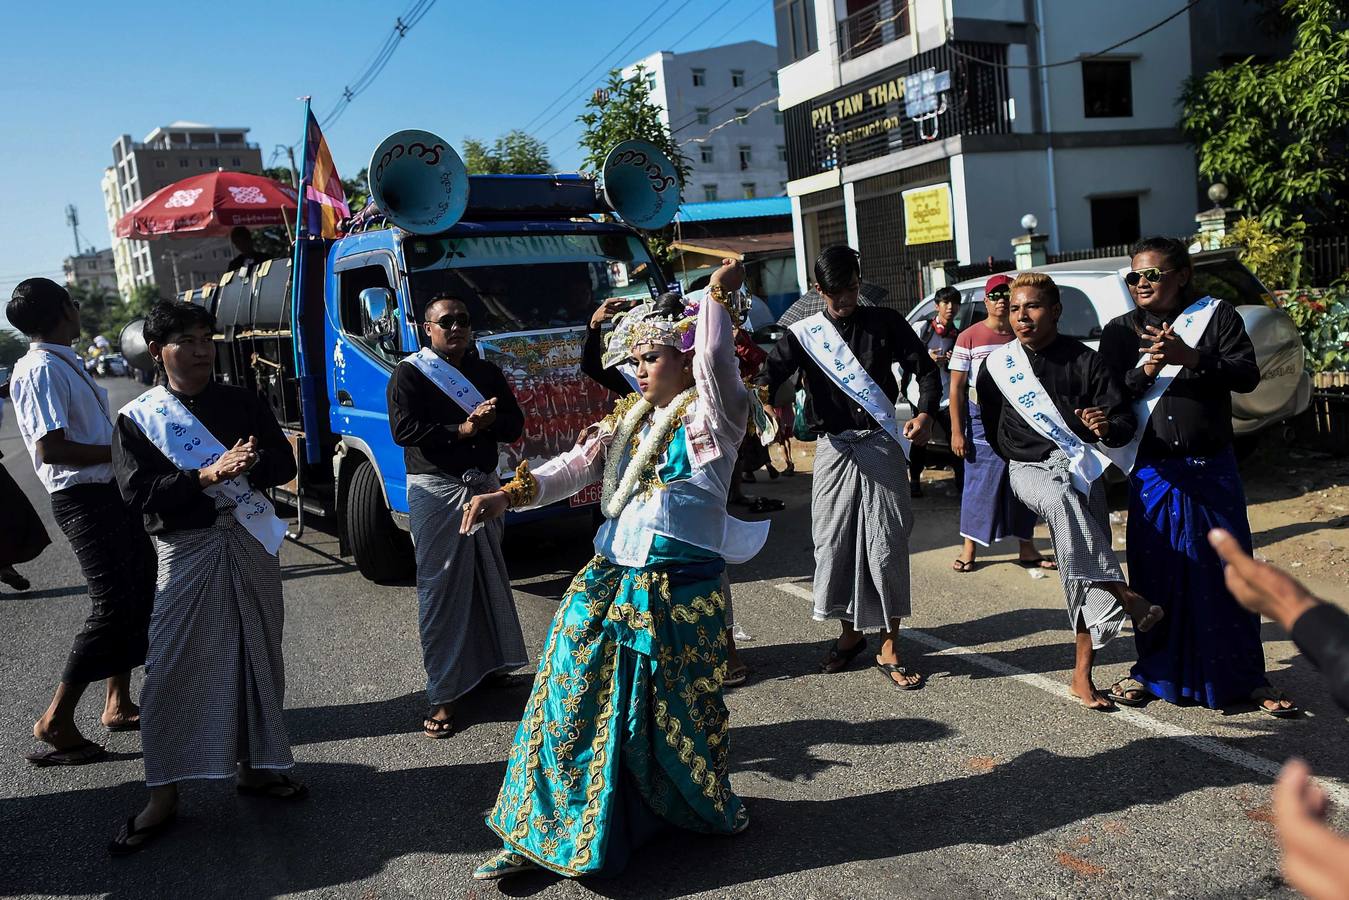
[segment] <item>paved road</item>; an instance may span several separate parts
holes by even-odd
[[[1310,711],[1302,721],[1277,721],[1243,708],[1223,713],[1154,704],[1142,713],[1090,714],[1065,696],[1071,639],[1056,579],[1035,580],[1005,561],[959,577],[950,572],[956,507],[953,495],[936,488],[919,502],[914,563],[915,615],[903,647],[907,662],[932,676],[921,693],[892,692],[873,669],[822,677],[813,668],[833,628],[809,621],[808,476],[757,486],[789,504],[775,516],[771,550],[733,572],[738,619],[755,639],[743,646],[756,679],[727,698],[733,717],[733,782],[753,813],[750,831],[732,840],[676,835],[639,853],[623,878],[577,884],[535,874],[504,886],[509,896],[702,897],[1284,897],[1268,822],[1270,773],[1294,751],[1308,758],[1343,802],[1349,800],[1346,725],[1308,665],[1276,625],[1265,624],[1267,662],[1276,679]],[[112,760],[85,768],[33,770],[23,763],[31,724],[42,709],[86,606],[74,559],[61,538],[29,571],[37,585],[33,594],[0,598],[5,689],[0,707],[0,888],[4,895],[253,898],[296,895],[363,898],[495,897],[499,889],[470,882],[470,870],[494,845],[481,821],[500,783],[503,758],[530,679],[472,696],[460,712],[461,730],[452,740],[433,742],[416,733],[423,704],[413,588],[367,584],[336,552],[335,538],[312,530],[301,545],[286,545],[288,721],[312,800],[296,809],[239,800],[227,784],[200,781],[185,788],[177,831],[140,857],[111,861],[101,848],[143,796],[138,735],[98,735],[96,697],[86,698],[80,720],[111,748]],[[509,549],[529,644],[537,647],[563,587],[589,552],[584,537],[534,529],[513,534]],[[50,512],[9,420],[0,433],[5,462],[44,513]],[[1125,672],[1132,641],[1122,638],[1103,653],[1101,681]],[[113,400],[126,400],[133,386],[117,382]]]

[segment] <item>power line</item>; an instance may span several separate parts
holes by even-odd
[[[528,133],[534,123],[551,110],[559,102],[565,99],[608,59],[625,44],[627,40],[651,19],[664,6],[668,4],[671,0],[661,0],[652,11],[617,42],[613,48],[601,55],[598,62],[594,64],[580,77],[527,123],[520,129]]]
[[[1049,63],[1031,64],[1014,64],[1000,63],[977,58],[958,50],[948,41],[948,46],[952,53],[962,58],[994,68],[1027,70],[1036,69],[1051,68],[1079,63],[1083,60],[1103,55],[1132,42],[1158,29],[1196,6],[1202,0],[1192,0],[1186,6],[1144,30],[1101,50],[1064,60]]]
[[[680,43],[702,27],[708,20],[731,4],[735,0],[727,0],[712,11],[679,38],[674,41],[669,45],[672,50]],[[722,38],[740,26],[759,10],[756,7],[710,42],[714,46]],[[571,120],[557,129],[544,139],[544,143],[550,141],[558,135],[577,124],[576,120]],[[725,96],[729,91],[719,95],[717,99]],[[572,98],[574,102],[579,98]]]
[[[397,18],[390,33],[360,76],[343,88],[341,97],[320,122],[320,128],[327,129],[334,125],[344,112],[358,96],[371,86],[382,72],[409,31],[419,23],[435,4],[436,0],[416,0],[403,16]]]
[[[618,55],[620,59],[628,56],[657,33],[671,20],[693,1],[685,0],[679,6],[649,32]],[[578,99],[583,99],[584,95],[574,97],[571,103],[565,104],[537,126],[533,133],[537,137],[537,132],[564,112],[568,110]],[[547,138],[542,139],[545,144],[572,123],[566,123]],[[604,76],[590,83],[597,84],[603,82]]]
[[[1015,65],[992,62],[968,55],[960,51],[949,41],[945,44],[952,53],[973,62],[997,68],[1018,69],[1048,68],[1079,63],[1083,60],[1102,55],[1125,45],[1158,29],[1196,6],[1202,0],[1192,0],[1186,6],[1142,31],[1101,50],[1079,56],[1072,59],[1036,65]],[[692,143],[701,143],[713,133],[730,124],[744,118],[772,102],[778,101],[781,97],[775,97],[759,104],[743,116],[738,115],[719,123],[704,134],[680,142],[680,146]],[[709,111],[715,111],[763,85],[766,81],[751,87]],[[870,33],[848,48],[849,52],[870,38]],[[685,129],[686,125],[674,131]]]

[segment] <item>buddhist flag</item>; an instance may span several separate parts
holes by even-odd
[[[302,200],[297,237],[335,238],[340,237],[339,222],[350,215],[343,187],[327,144],[316,119],[306,101],[306,114],[307,120],[304,145],[304,158],[301,182]]]

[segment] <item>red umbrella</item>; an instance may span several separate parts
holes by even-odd
[[[238,172],[218,170],[210,173],[187,178],[160,189],[127,212],[116,224],[116,235],[123,238],[150,239],[166,236],[203,237],[226,235],[235,227],[261,228],[295,221],[296,193],[292,188],[265,177]]]

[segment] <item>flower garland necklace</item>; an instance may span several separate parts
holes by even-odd
[[[620,480],[619,473],[624,448],[642,420],[654,407],[644,397],[636,401],[617,424],[605,465],[600,507],[603,514],[610,519],[617,519],[636,493],[642,474],[666,448],[676,425],[688,406],[696,396],[696,386],[683,391],[658,412],[650,428],[630,458],[629,463]]]

